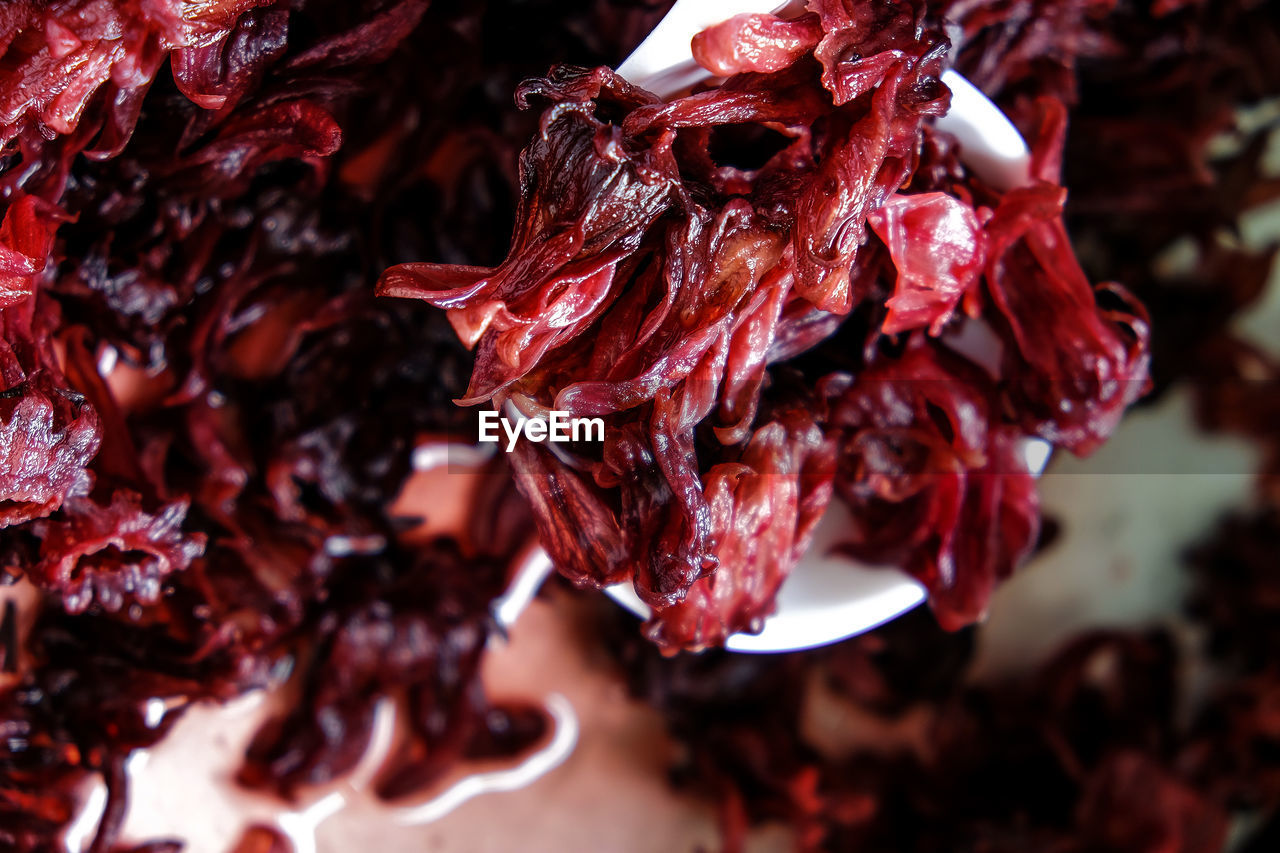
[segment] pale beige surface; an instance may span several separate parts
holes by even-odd
[[[1155,407],[1131,413],[1108,444],[1086,461],[1059,453],[1040,483],[1045,514],[1058,519],[1064,533],[1057,542],[998,590],[992,601],[990,620],[980,635],[979,676],[1014,672],[1044,657],[1071,635],[1090,628],[1155,623],[1177,628],[1187,578],[1180,569],[1184,549],[1207,534],[1225,511],[1246,504],[1254,486],[1259,454],[1256,447],[1241,439],[1200,434],[1191,424],[1190,395],[1177,389]]]
[[[714,818],[707,806],[676,798],[665,783],[664,771],[670,757],[657,715],[628,700],[613,673],[599,662],[577,634],[572,601],[557,595],[554,602],[535,601],[512,630],[510,644],[496,645],[486,662],[484,677],[493,695],[533,698],[559,692],[577,710],[580,743],[566,762],[522,791],[487,795],[464,804],[441,820],[427,826],[397,826],[395,811],[371,805],[372,801],[344,784],[306,797],[311,804],[333,790],[340,791],[350,804],[318,825],[317,850],[324,853],[365,849],[374,836],[384,852],[431,850],[503,851],[618,850],[687,850],[699,844],[715,846]],[[138,768],[126,833],[135,840],[175,835],[190,838],[192,853],[223,853],[250,822],[270,822],[282,807],[238,791],[230,781],[249,737],[267,712],[268,703],[250,697],[222,710],[206,707],[193,710]]]
[[[627,699],[622,686],[608,669],[591,660],[592,650],[575,634],[570,604],[562,599],[555,605],[535,601],[512,629],[510,645],[495,650],[486,661],[485,680],[494,696],[536,697],[555,691],[567,697],[579,715],[579,744],[566,763],[522,791],[491,795],[469,802],[435,824],[426,827],[380,828],[379,843],[386,851],[442,850],[492,851],[635,850],[687,850],[699,843],[714,847],[716,836],[712,816],[707,808],[675,797],[665,782],[665,769],[670,756],[657,715]],[[359,849],[368,838],[368,825],[338,816],[319,848],[327,853]]]

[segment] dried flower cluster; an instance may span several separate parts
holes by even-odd
[[[656,613],[645,631],[665,649],[702,648],[760,624],[830,499],[851,505],[850,555],[904,566],[928,585],[940,630],[925,613],[829,651],[767,659],[715,654],[666,658],[630,630],[615,645],[636,691],[662,710],[690,756],[682,778],[719,798],[730,850],[757,819],[783,818],[806,849],[1217,851],[1233,811],[1262,815],[1254,850],[1271,850],[1277,831],[1275,601],[1277,365],[1222,330],[1261,290],[1271,259],[1221,238],[1245,209],[1276,196],[1277,182],[1260,177],[1266,132],[1234,125],[1235,109],[1280,93],[1278,34],[1264,3],[1153,0],[814,0],[801,18],[741,17],[698,37],[695,54],[726,83],[665,102],[608,72],[661,16],[663,3],[577,0],[14,0],[0,8],[0,573],[25,598],[0,629],[0,848],[57,851],[86,776],[101,774],[110,794],[92,851],[118,850],[130,752],[157,742],[189,704],[292,681],[297,703],[254,738],[240,780],[285,796],[348,771],[364,749],[380,696],[405,698],[407,739],[377,784],[388,798],[423,789],[468,755],[518,752],[543,732],[535,709],[490,707],[476,677],[512,559],[536,529],[564,575],[586,587],[629,579]],[[1182,376],[1199,380],[1205,423],[1272,442],[1266,505],[1199,552],[1195,606],[1227,676],[1189,725],[1172,715],[1178,652],[1157,634],[1084,637],[1025,682],[974,688],[962,681],[973,619],[1037,543],[1040,513],[1021,443],[1033,436],[1087,454],[1145,389],[1150,349],[1157,389]],[[483,469],[465,531],[420,543],[393,510],[419,443],[471,427],[455,400],[606,417],[606,442],[555,453],[531,444]],[[999,100],[1034,146],[1033,183],[1009,190],[984,184],[933,121],[950,103],[939,76],[950,62]],[[924,707],[929,750],[824,756],[800,724],[813,683],[886,719]],[[1178,239],[1193,243],[1197,261],[1171,281],[1152,259]],[[999,343],[989,365],[959,342],[977,329]],[[245,843],[277,851],[285,841],[260,828]]]

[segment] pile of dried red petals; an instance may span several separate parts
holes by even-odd
[[[628,579],[654,612],[647,636],[668,647],[703,649],[761,624],[835,490],[854,510],[848,553],[874,563],[904,566],[926,584],[942,624],[957,628],[981,618],[994,585],[1017,567],[1035,542],[1039,521],[1035,487],[1022,446],[1033,435],[1080,454],[1096,448],[1147,385],[1146,314],[1119,286],[1092,287],[1076,261],[1061,218],[1066,193],[1058,183],[1067,110],[1051,93],[1028,106],[1034,148],[1033,181],[1000,193],[965,170],[953,140],[928,123],[949,108],[950,92],[938,79],[949,57],[943,21],[921,1],[813,2],[796,21],[741,15],[695,39],[698,60],[728,79],[711,89],[664,102],[603,69],[561,67],[520,87],[519,103],[544,107],[540,134],[521,156],[521,193],[511,250],[496,268],[409,262],[385,273],[381,293],[422,298],[443,309],[476,358],[464,402],[605,418],[605,441],[567,454],[525,443],[513,454],[517,482],[534,507],[541,537],[561,572],[579,584],[601,586]],[[992,337],[993,371],[960,354],[956,339],[975,335],[974,325]]]
[[[1148,331],[1144,312],[1116,286],[1091,287],[1066,238],[1060,170],[1084,196],[1069,230],[1111,253],[1084,259],[1095,279],[1129,282],[1158,309],[1154,343],[1217,375],[1257,374],[1258,358],[1212,333],[1259,289],[1266,266],[1209,246],[1208,235],[1257,198],[1257,146],[1247,143],[1209,204],[1204,142],[1231,125],[1231,108],[1280,90],[1262,5],[1060,0],[814,2],[800,21],[716,29],[698,42],[699,58],[730,79],[721,87],[663,103],[599,68],[623,57],[663,12],[642,0],[214,0],[14,0],[0,10],[0,567],[23,601],[0,631],[0,845],[20,851],[55,850],[87,775],[102,774],[110,797],[92,849],[111,850],[127,805],[126,757],[162,737],[187,704],[295,679],[300,703],[256,738],[241,777],[281,793],[343,774],[364,750],[379,695],[409,697],[409,743],[378,783],[387,796],[423,788],[468,753],[517,750],[541,732],[536,713],[489,708],[475,678],[511,557],[536,525],[563,574],[591,586],[629,578],[657,613],[647,633],[667,648],[701,647],[759,623],[833,493],[854,508],[851,555],[906,566],[929,586],[936,615],[950,628],[968,624],[1036,542],[1039,510],[1020,442],[1035,435],[1078,453],[1092,450],[1146,385]],[[819,760],[794,730],[798,692],[823,656],[685,661],[630,659],[723,802],[730,847],[753,818],[785,817],[810,846],[927,849],[968,837],[976,849],[1210,849],[1151,843],[1147,827],[1186,820],[1160,838],[1218,838],[1225,807],[1274,808],[1276,771],[1251,748],[1276,742],[1266,710],[1275,673],[1255,660],[1189,748],[1157,714],[1173,664],[1157,642],[1114,640],[1143,675],[1110,717],[1077,688],[1054,694],[1079,711],[1046,717],[1040,686],[1080,685],[1081,651],[1025,693],[964,691],[955,679],[967,634],[936,635],[915,619],[921,654],[904,638],[898,678],[861,643],[842,647],[845,692],[873,703],[933,702],[950,726],[935,763]],[[459,536],[410,545],[390,507],[410,473],[414,445],[467,423],[453,399],[605,416],[607,442],[557,455],[524,443],[512,459],[519,497],[503,460],[494,463]],[[938,74],[953,60],[1016,118],[1035,149],[1034,184],[1002,192],[967,173],[952,141],[929,125],[948,105]],[[1152,255],[1189,228],[1205,241],[1204,287],[1173,289],[1147,275]],[[1249,550],[1230,588],[1207,584],[1202,606],[1230,641],[1225,609],[1259,608],[1265,561]],[[682,671],[725,668],[760,699],[736,718],[710,694],[681,699]],[[1246,415],[1266,389],[1205,407],[1252,434],[1268,427]],[[965,357],[960,339],[980,328],[1001,343],[990,367]],[[984,783],[963,784],[979,744],[1008,745]],[[1087,744],[1021,751],[1021,734],[1071,730]],[[895,833],[922,809],[937,822],[911,843]],[[1067,104],[1090,125],[1089,142],[1065,138]],[[737,46],[754,31],[772,41],[746,66]],[[436,303],[374,298],[374,281]],[[963,41],[949,52],[942,15],[962,25]],[[1179,338],[1158,336],[1165,299]],[[1172,754],[1185,756],[1192,779],[1168,770]],[[1159,125],[1185,102],[1191,122]],[[170,711],[157,723],[145,709],[156,698]]]
[[[297,704],[260,733],[247,757],[242,780],[282,794],[343,774],[365,749],[379,696],[405,696],[409,738],[377,783],[387,797],[424,789],[461,757],[521,750],[544,728],[541,715],[487,704],[476,673],[493,624],[489,602],[504,589],[511,557],[534,532],[502,459],[483,473],[467,531],[425,543],[404,540],[416,523],[391,512],[421,440],[458,432],[468,359],[439,311],[374,295],[377,274],[397,262],[423,257],[486,263],[498,256],[510,227],[516,155],[537,124],[510,105],[517,84],[560,58],[609,63],[650,29],[662,11],[634,4],[302,0],[19,0],[0,5],[0,551],[6,608],[0,608],[0,848],[55,851],[92,775],[104,777],[110,797],[92,849],[113,848],[128,803],[125,761],[133,750],[157,742],[193,701],[227,698],[290,679]]]

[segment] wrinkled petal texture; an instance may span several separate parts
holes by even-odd
[[[40,319],[29,303],[0,310],[0,425],[0,529],[46,516],[57,510],[68,497],[87,494],[94,478],[87,468],[101,444],[101,427],[99,415],[80,393],[72,389],[58,370]]]
[[[74,132],[93,96],[105,84],[116,90],[108,100],[125,105],[148,87],[166,51],[187,48],[203,48],[221,41],[231,31],[241,13],[271,0],[213,0],[197,3],[175,0],[118,3],[107,0],[66,0],[50,3],[16,0],[5,8],[0,49],[4,57],[5,72],[0,75],[0,143],[6,143],[32,123],[59,135]]]
[[[1009,191],[986,227],[990,247],[985,273],[989,292],[1011,339],[1005,355],[1008,373],[1014,377],[1020,419],[1029,430],[1082,455],[1096,449],[1114,429],[1126,408],[1149,388],[1149,330],[1144,308],[1116,284],[1096,290],[1089,284],[1072,251],[1061,217],[1065,191],[1049,183]],[[1103,295],[1119,306],[1104,310],[1098,306]]]
[[[865,562],[902,566],[926,586],[936,615],[943,626],[955,629],[981,618],[996,583],[1012,574],[1030,552],[1039,531],[1038,497],[1033,474],[1027,469],[1022,436],[1015,427],[992,425],[997,388],[983,372],[954,357],[935,357],[920,340],[901,361],[863,372],[856,380],[842,377],[828,380],[832,425],[843,435],[836,487],[853,511],[853,527],[843,550]]]
[[[21,389],[16,405],[10,400],[0,399],[0,501],[0,526],[17,524],[47,515],[60,507],[67,497],[87,492],[91,481],[86,467],[97,451],[100,440],[98,421],[91,407],[81,407],[38,378]]]
[[[1022,459],[1025,436],[1038,435],[1083,454],[1097,445],[1146,386],[1146,329],[1142,311],[1113,287],[1095,293],[1076,262],[1062,224],[1062,190],[1055,182],[1063,137],[1061,117],[1047,105],[1035,149],[1036,184],[1001,195],[967,177],[950,141],[928,125],[950,105],[940,78],[948,43],[940,22],[911,0],[845,3],[817,0],[796,20],[743,14],[703,32],[692,42],[696,59],[725,82],[663,102],[603,69],[560,67],[520,88],[518,102],[542,107],[541,132],[520,156],[520,202],[508,255],[493,268],[422,262],[394,265],[378,283],[382,295],[419,298],[445,311],[460,340],[475,353],[469,387],[459,403],[536,416],[554,410],[606,420],[606,438],[598,448],[516,446],[516,480],[534,509],[542,541],[561,572],[581,586],[629,581],[654,613],[644,632],[664,648],[707,648],[738,631],[759,631],[834,487],[857,516],[846,551],[862,560],[902,566],[926,584],[939,617],[950,628],[981,618],[990,594],[1028,556],[1039,526],[1034,480]],[[972,363],[949,349],[949,335],[970,322],[982,326],[995,351]],[[808,365],[807,392],[776,386],[784,360]],[[845,352],[818,375],[806,352]],[[1004,354],[997,378],[978,368]]]
[[[36,197],[22,194],[11,203],[0,222],[0,309],[25,301],[34,291],[38,275],[44,271],[58,221],[57,213]]]
[[[722,645],[734,632],[759,632],[765,617],[772,613],[778,589],[807,549],[813,530],[828,505],[832,490],[834,448],[812,420],[794,411],[789,424],[774,421],[753,434],[741,462],[715,465],[703,478],[717,547],[716,556],[722,569],[696,580],[680,603],[656,611],[645,626],[647,636],[664,647],[681,645],[699,648]]]
[[[172,572],[184,570],[204,551],[206,536],[201,533],[184,533],[183,524],[188,508],[188,501],[173,502],[153,513],[143,510],[139,495],[118,490],[105,507],[85,498],[72,498],[57,518],[39,522],[36,530],[41,539],[40,560],[31,575],[38,584],[60,591],[65,608],[72,613],[83,611],[95,601],[111,612],[119,609],[129,600],[151,605],[159,599],[163,579]]]
[[[885,334],[896,334],[918,328],[927,328],[936,335],[940,333],[960,300],[976,282],[984,260],[982,230],[973,209],[959,200],[943,193],[923,193],[912,195],[896,194],[870,216],[869,221],[876,234],[887,246],[898,273],[893,296],[886,303],[888,310],[882,329]]]
[[[817,18],[809,14],[791,22],[769,14],[740,14],[694,35],[691,46],[693,55],[699,65],[716,75],[726,77],[745,72],[769,73],[783,70],[814,48],[822,34]]]

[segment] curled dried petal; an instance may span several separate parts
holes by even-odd
[[[108,505],[102,506],[88,498],[71,498],[58,517],[36,523],[36,533],[41,539],[40,560],[31,573],[35,583],[60,593],[67,612],[81,612],[94,601],[109,611],[119,610],[128,600],[150,605],[159,600],[164,577],[185,569],[204,552],[206,537],[203,533],[184,531],[183,526],[189,504],[186,500],[171,503],[152,513],[143,510],[141,496],[127,491],[115,491]]]
[[[1005,356],[1006,371],[1013,378],[1023,425],[1046,439],[1083,455],[1099,446],[1114,429],[1126,408],[1149,388],[1149,329],[1145,309],[1117,285],[1096,289],[1090,285],[1074,255],[1061,216],[1066,191],[1044,182],[1031,187],[1014,189],[1006,195],[985,228],[990,247],[985,270],[987,289],[1005,324],[997,327],[1011,340]]]
[[[100,447],[102,430],[99,415],[82,394],[71,388],[56,366],[43,311],[30,300],[21,305],[0,310],[0,439],[0,528],[46,516],[58,509],[68,497],[86,495],[94,479],[87,468]]]
[[[60,217],[45,203],[33,196],[20,193],[9,206],[0,222],[0,308],[9,307],[25,300],[33,294],[38,276],[45,268],[56,228]]]
[[[26,127],[35,126],[57,134],[71,134],[78,127],[94,95],[105,86],[109,91],[108,112],[136,120],[138,104],[168,49],[209,46],[225,38],[243,12],[273,0],[217,0],[193,4],[178,0],[163,0],[141,4],[124,4],[100,0],[75,0],[57,5],[18,0],[6,11],[0,38],[6,72],[0,83],[0,144],[6,144]],[[117,134],[127,140],[129,130],[120,127]]]
[[[694,58],[703,67],[714,74],[725,77],[745,72],[770,73],[786,68],[811,51],[823,33],[816,17],[809,15],[793,20],[785,20],[769,14],[748,13],[734,16],[695,35],[691,45]]]
[[[881,208],[870,215],[869,223],[888,248],[898,273],[894,294],[886,303],[888,312],[881,329],[886,335],[924,327],[937,336],[950,318],[956,306],[976,281],[984,261],[984,238],[975,211],[963,202],[943,193],[922,193],[913,195],[894,194]]]

